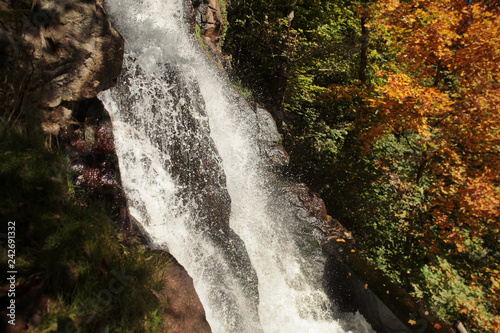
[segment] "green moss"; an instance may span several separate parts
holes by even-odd
[[[195,35],[198,42],[200,46],[205,47],[206,47],[205,43],[203,39],[201,27],[197,24],[195,26]]]
[[[222,45],[224,44],[224,40],[229,27],[228,20],[228,9],[227,11],[228,5],[228,1],[224,0],[219,0],[219,4],[220,10],[222,16],[223,22],[220,35],[219,44]]]

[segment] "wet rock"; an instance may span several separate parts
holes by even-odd
[[[86,192],[85,196],[81,198],[82,204],[90,204],[93,200],[104,201],[109,213],[121,227],[128,231],[132,228],[126,198],[121,185],[118,161],[115,150],[111,121],[100,100],[94,98],[92,99],[66,104],[74,110],[73,116],[76,121],[61,132],[60,143],[64,146],[70,157],[70,167],[76,174],[73,180],[75,185]]]
[[[226,178],[218,151],[211,137],[204,102],[198,89],[192,87],[192,82],[186,81],[185,76],[179,74],[176,68],[165,64],[162,76],[157,78],[169,87],[168,91],[159,89],[154,90],[154,97],[151,101],[147,120],[142,119],[137,112],[129,112],[127,121],[138,126],[159,150],[165,153],[164,169],[175,179],[176,187],[180,189],[178,196],[185,206],[197,215],[192,222],[195,229],[211,240],[228,264],[229,276],[236,278],[246,297],[257,310],[258,298],[258,287],[257,276],[241,239],[231,228],[229,222],[231,211],[231,199],[227,190]],[[131,79],[125,76],[119,78],[118,88],[113,92],[119,94],[120,107],[129,110],[142,110],[142,105],[134,105],[140,102],[137,98],[133,97],[134,93],[128,85],[121,83]],[[133,71],[135,80],[139,79],[147,91],[153,91],[149,85],[150,80],[138,65]],[[135,60],[131,58],[126,61],[132,65]],[[220,290],[221,295],[228,290]],[[172,110],[164,113],[163,110]]]
[[[324,202],[317,193],[312,192],[304,183],[297,183],[292,185],[288,188],[289,193],[288,197],[290,202],[294,208],[296,217],[311,227],[313,231],[312,232],[318,242],[322,243],[327,234],[330,218],[327,213],[326,207]]]
[[[257,122],[259,130],[259,140],[261,153],[267,163],[272,169],[279,170],[289,164],[289,155],[281,144],[282,137],[278,132],[275,121],[270,113],[266,110],[257,105],[255,107],[255,113],[257,118]]]
[[[276,124],[271,114],[267,110],[263,108],[258,105],[255,105],[255,112],[257,120],[259,127],[259,141],[264,142],[269,144],[278,145],[281,141],[281,135],[278,133]]]
[[[329,217],[328,224],[328,230],[327,228],[328,235],[327,240],[331,240],[333,239],[337,241],[343,242],[343,241],[355,243],[352,233],[347,230],[339,221],[328,216]]]

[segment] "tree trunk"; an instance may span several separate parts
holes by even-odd
[[[285,120],[285,116],[283,107],[288,80],[289,57],[288,55],[290,48],[291,27],[295,12],[295,7],[298,0],[293,0],[290,5],[286,7],[283,13],[288,22],[286,33],[284,35],[283,48],[275,61],[275,74],[272,87],[271,106],[271,112],[275,119],[279,132],[281,132],[283,123]]]
[[[367,58],[367,54],[369,43],[369,30],[366,25],[368,20],[368,16],[366,12],[366,1],[363,6],[363,11],[360,22],[361,24],[361,41],[360,58],[360,62],[358,72],[358,78],[363,85],[366,84],[367,74],[367,65],[368,61]]]

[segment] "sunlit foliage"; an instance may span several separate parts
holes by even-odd
[[[233,19],[238,30],[229,27],[230,49],[238,76],[251,87],[257,81],[260,95],[277,91],[272,68],[261,72],[263,64],[268,66],[284,56],[287,60],[286,83],[282,107],[285,113],[284,144],[291,154],[291,170],[325,198],[330,213],[353,231],[358,245],[371,261],[415,295],[424,298],[440,316],[451,324],[459,318],[473,332],[497,332],[500,328],[499,268],[500,256],[500,98],[500,3],[496,0],[474,1],[457,0],[371,1],[279,1],[280,5],[295,4],[294,21],[287,21],[286,32],[280,24],[283,14],[270,1],[232,1]],[[269,20],[251,23],[248,19],[257,15]],[[246,48],[233,48],[243,42]],[[239,17],[238,11],[248,11]]]

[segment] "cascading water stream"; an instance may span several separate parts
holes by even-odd
[[[195,287],[207,313],[207,318],[214,332],[343,332],[351,328],[354,332],[370,332],[369,325],[359,316],[352,315],[348,323],[340,323],[333,305],[320,287],[324,262],[320,253],[298,237],[300,226],[278,181],[272,180],[262,156],[261,142],[265,139],[266,115],[259,115],[237,97],[207,61],[187,32],[181,0],[106,0],[107,11],[127,43],[123,73],[116,87],[99,95],[112,119],[123,185],[128,197],[131,213],[143,227],[153,246],[169,250],[193,277]]]

